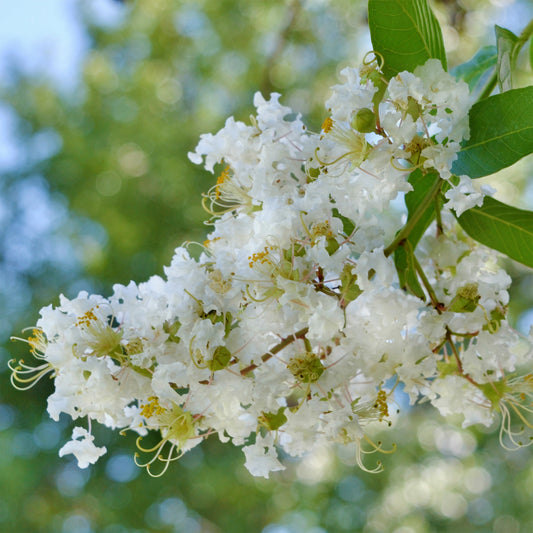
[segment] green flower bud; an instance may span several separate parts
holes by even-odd
[[[376,117],[373,111],[367,108],[361,108],[357,113],[352,120],[351,124],[354,129],[362,133],[370,133],[375,131],[376,125]]]

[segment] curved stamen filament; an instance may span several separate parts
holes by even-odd
[[[393,454],[396,450],[396,444],[393,444],[392,448],[388,450],[383,449],[381,442],[375,443],[367,436],[364,434],[363,439],[371,445],[372,449],[368,450],[364,450],[361,445],[360,441],[356,443],[356,461],[359,467],[363,470],[369,473],[378,473],[383,471],[384,467],[381,461],[377,461],[376,467],[372,469],[367,468],[364,464],[362,459],[362,455],[369,455],[377,452],[387,454]]]
[[[16,340],[21,341],[27,343],[30,347],[30,351],[35,358],[40,359],[44,359],[44,354],[46,350],[48,343],[47,339],[44,333],[40,328],[33,327],[29,327],[22,330],[24,332],[28,330],[32,331],[33,336],[29,336],[27,339],[19,337],[13,336],[10,338],[12,341]]]
[[[139,436],[136,440],[136,445],[139,450],[144,453],[151,453],[157,450],[158,452],[162,449],[166,442],[168,442],[168,439],[163,439],[163,438],[154,446],[150,448],[145,448],[141,446],[140,442],[142,441],[143,437],[144,436]],[[150,462],[145,464],[149,464],[154,461],[157,457],[157,455],[152,458]]]
[[[397,448],[396,444],[394,442],[391,449],[387,450],[383,448],[381,441],[378,441],[377,444],[372,441],[367,435],[364,435],[364,439],[371,445],[373,449],[371,450],[362,450],[362,453],[367,454],[372,454],[377,452],[385,454],[391,454],[395,452]]]
[[[246,295],[253,301],[257,303],[261,303],[267,301],[271,296],[271,295],[267,293],[270,291],[266,291],[265,296],[264,296],[260,298],[255,297],[251,294],[249,290],[249,286],[247,284],[246,289]]]
[[[192,345],[197,336],[193,336],[190,341],[189,346],[189,353],[191,360],[195,367],[201,370],[206,369],[208,365],[201,365],[200,361],[203,361],[203,355],[202,355],[200,350],[196,349],[194,351]],[[195,356],[196,352],[200,352],[200,356],[199,361],[195,360]]]
[[[533,437],[529,437],[529,441],[525,442],[515,439],[524,434],[525,428],[523,427],[518,431],[513,431],[511,427],[512,421],[511,413],[503,401],[500,401],[499,405],[502,417],[502,421],[500,426],[499,437],[500,443],[503,448],[510,451],[513,451],[521,447],[525,447],[533,444]],[[532,427],[515,408],[513,408],[520,418],[526,424],[528,428],[532,428]],[[504,441],[504,433],[512,443],[512,447],[507,445]]]
[[[166,457],[161,454],[162,450],[169,440],[164,438],[157,444],[153,447],[148,449],[144,448],[139,444],[143,437],[141,436],[137,438],[136,443],[138,449],[145,453],[149,453],[156,452],[150,460],[144,463],[138,462],[139,454],[135,453],[134,458],[135,464],[141,468],[145,468],[150,476],[156,478],[161,477],[168,469],[170,462],[177,460],[182,457],[184,452],[178,451],[176,456],[172,456],[174,452],[177,448],[177,444],[172,444]],[[164,466],[160,472],[156,474],[154,474],[151,468],[156,460],[163,462]]]
[[[403,167],[397,166],[395,162],[394,157],[391,157],[390,162],[391,166],[396,170],[400,172],[409,172],[409,173],[419,168],[423,168],[423,161],[421,164],[420,161],[417,165],[413,165],[408,167]]]
[[[55,369],[50,363],[45,363],[37,367],[32,367],[24,364],[22,360],[15,366],[17,360],[13,359],[8,362],[9,367],[12,372],[10,379],[13,386],[17,389],[23,391],[30,389],[46,375]],[[22,386],[18,385],[20,383],[24,384]]]
[[[324,166],[329,166],[333,165],[349,156],[357,154],[358,152],[354,150],[355,151],[350,151],[340,156],[336,159],[330,162],[326,162],[321,160],[318,155],[319,146],[315,150],[315,157],[320,164]]]
[[[205,211],[211,215],[217,217],[229,212],[242,208],[252,209],[254,207],[252,203],[253,199],[248,193],[249,189],[233,180],[226,171],[222,180],[218,180],[216,185],[212,186],[207,193],[203,195],[202,201],[202,205]]]

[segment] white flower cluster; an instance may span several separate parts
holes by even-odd
[[[73,301],[61,296],[59,308],[45,307],[28,343],[42,365],[34,367],[12,361],[13,384],[25,389],[46,375],[53,377],[56,391],[48,398],[48,412],[55,421],[63,412],[75,419],[87,417],[111,428],[138,432],[138,449],[149,457],[136,461],[158,476],[171,462],[212,434],[243,448],[249,472],[262,477],[282,468],[276,448],[298,457],[324,442],[356,443],[358,464],[366,469],[361,454],[385,450],[366,433],[369,423],[389,423],[396,386],[401,385],[413,401],[430,400],[442,414],[461,413],[465,423],[491,424],[497,411],[501,411],[508,445],[521,445],[511,425],[511,413],[525,419],[523,401],[533,390],[533,376],[506,377],[527,354],[519,352],[518,338],[505,321],[510,277],[496,265],[494,255],[457,232],[449,207],[459,213],[484,200],[466,176],[456,179],[449,171],[461,141],[468,137],[469,88],[443,71],[439,61],[431,60],[413,73],[403,72],[386,83],[375,60],[342,72],[346,82],[335,87],[327,104],[330,114],[319,133],[313,133],[273,94],[269,100],[255,94],[256,115],[249,126],[230,118],[216,135],[203,135],[190,159],[211,171],[220,164],[220,177],[204,199],[213,227],[198,260],[191,258],[186,246],[178,248],[164,279],[155,276],[143,284],[116,285],[110,298],[81,293]],[[427,179],[436,179],[449,201],[412,256],[424,295],[414,296],[401,288],[392,254],[402,241],[390,247],[402,218],[391,207],[391,201],[412,188],[406,178],[417,167]],[[81,468],[95,462],[106,450],[95,446],[91,433],[78,426],[60,454],[75,454]],[[160,432],[160,439],[148,447],[143,439],[151,429]],[[381,470],[379,461],[370,471]]]

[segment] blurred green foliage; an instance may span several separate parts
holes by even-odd
[[[100,223],[106,230],[108,241],[85,243],[83,263],[86,270],[109,288],[110,283],[145,279],[169,262],[174,247],[185,240],[203,240],[206,232],[199,195],[211,186],[208,175],[188,161],[186,152],[193,149],[201,133],[219,128],[226,117],[233,114],[242,119],[251,114],[253,93],[260,88],[265,94],[279,89],[293,96],[300,111],[311,112],[316,124],[322,113],[317,107],[334,75],[340,51],[327,46],[333,34],[335,43],[342,42],[334,34],[349,35],[351,25],[362,25],[364,14],[361,3],[342,1],[332,9],[305,10],[298,2],[180,2],[159,0],[137,2],[124,9],[124,23],[110,30],[91,23],[90,16],[86,15],[87,28],[93,44],[83,66],[82,84],[76,94],[63,95],[48,84],[21,78],[7,98],[19,116],[19,136],[25,140],[44,132],[59,145],[56,154],[39,163],[39,171],[46,176],[53,189],[67,196],[72,210]],[[349,39],[344,53],[355,47],[354,39]]]
[[[186,157],[201,133],[218,129],[229,114],[245,121],[252,111],[253,92],[283,92],[282,102],[304,114],[311,129],[317,129],[324,118],[323,102],[341,67],[356,62],[371,45],[366,30],[366,2],[350,0],[269,1],[253,0],[137,0],[120,5],[120,21],[109,26],[93,15],[90,2],[81,2],[77,8],[91,42],[76,91],[66,93],[41,77],[26,76],[14,69],[12,80],[1,88],[3,100],[16,116],[14,138],[23,157],[17,167],[2,173],[0,189],[8,214],[0,218],[1,333],[6,335],[36,321],[38,309],[63,292],[72,297],[80,288],[107,294],[113,283],[144,280],[170,262],[174,247],[185,241],[203,241],[207,230],[199,196],[214,183],[204,170],[191,164]],[[463,431],[438,419],[436,411],[420,407],[399,418],[392,433],[399,451],[385,458],[386,473],[375,477],[356,468],[354,450],[322,451],[301,461],[286,460],[287,470],[267,480],[253,478],[244,470],[241,451],[211,439],[185,456],[162,479],[153,479],[133,464],[134,437],[120,437],[100,428],[93,428],[99,442],[107,446],[110,453],[91,469],[79,470],[70,459],[57,459],[57,450],[70,433],[68,420],[52,423],[43,412],[51,384],[43,382],[26,394],[12,390],[6,372],[0,375],[0,531],[7,532],[121,533],[132,532],[213,532],[316,533],[349,531],[415,533],[437,531],[516,533],[533,530],[531,455],[527,449],[513,455],[503,451],[493,434]],[[486,0],[435,1],[452,65],[468,59],[480,43],[487,44],[487,26],[493,5]],[[532,306],[532,274],[518,267],[514,318]],[[528,187],[518,171],[506,182],[507,194],[518,196]],[[24,344],[1,347],[3,359],[25,354]]]

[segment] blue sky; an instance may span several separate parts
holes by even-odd
[[[67,92],[73,90],[79,80],[80,64],[89,47],[89,42],[79,17],[78,8],[82,0],[0,0],[0,86],[9,83],[10,65],[25,72],[51,79],[58,88]],[[12,141],[11,131],[14,118],[12,112],[0,103],[0,170],[10,168],[17,164],[19,155]],[[90,6],[92,15],[101,25],[114,24],[119,18],[125,8],[112,0],[89,0],[85,5]]]
[[[78,15],[78,8],[80,4],[88,6],[93,17],[102,25],[112,25],[120,19],[124,7],[113,0],[31,0],[0,0],[0,86],[5,80],[9,61],[14,62],[28,72],[43,74],[53,79],[58,86],[67,90],[73,88],[77,80],[80,62],[89,47],[89,43]]]
[[[13,65],[29,73],[42,75],[52,79],[57,86],[69,90],[75,86],[78,76],[80,62],[89,46],[82,26],[75,13],[75,0],[0,0],[0,82],[0,86],[9,82],[9,67]],[[0,169],[11,168],[17,164],[19,155],[13,143],[11,134],[14,117],[8,109],[0,104]]]
[[[7,63],[14,61],[26,71],[35,72],[44,71],[63,86],[71,86],[74,80],[78,65],[88,46],[81,24],[75,15],[74,0],[0,0],[1,13],[0,22],[0,76],[5,79]]]

